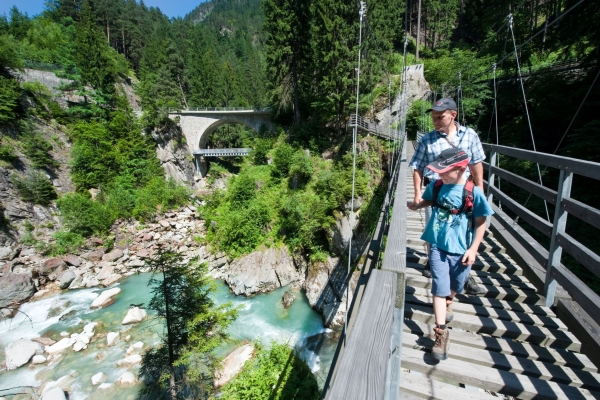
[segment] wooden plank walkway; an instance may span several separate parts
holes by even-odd
[[[585,355],[578,353],[581,349],[581,343],[545,304],[545,299],[524,276],[522,268],[506,253],[504,248],[489,232],[481,246],[477,261],[472,269],[471,274],[479,284],[488,289],[484,296],[457,295],[453,305],[455,317],[448,325],[451,329],[449,359],[439,362],[430,356],[434,321],[430,289],[431,280],[422,276],[422,269],[427,260],[425,245],[420,239],[424,226],[424,211],[407,211],[407,280],[402,358],[401,399],[487,399],[512,397],[518,399],[600,399],[600,375],[596,367]],[[407,200],[413,200],[412,170],[408,169]],[[413,148],[408,143],[408,160],[412,156]]]

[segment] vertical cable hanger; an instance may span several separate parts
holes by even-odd
[[[511,33],[516,61],[520,84],[522,91],[527,120],[532,141],[533,149],[537,153],[530,117],[524,87],[524,85],[520,65],[516,43],[514,35],[513,24],[513,15],[509,13],[509,26]],[[543,185],[541,171],[538,163],[536,163],[539,181]],[[547,203],[544,199],[544,204],[547,217],[547,220],[550,221],[549,213]]]
[[[355,124],[353,132],[353,142],[352,146],[353,158],[352,183],[351,200],[351,213],[350,224],[351,228],[348,249],[348,258],[347,275],[348,283],[346,286],[346,316],[344,326],[344,332],[347,336],[348,315],[349,305],[349,296],[351,272],[352,248],[352,240],[354,231],[352,227],[354,215],[355,180],[356,178],[356,147],[358,128],[358,124]],[[357,78],[356,97],[356,104],[355,109],[356,117],[358,117],[359,99],[361,64],[362,29],[363,19],[366,13],[366,2],[362,1],[360,3],[359,16],[360,20],[359,29],[358,60]]]

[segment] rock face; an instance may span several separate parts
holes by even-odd
[[[9,273],[0,278],[0,307],[5,307],[23,302],[32,297],[36,290],[34,283],[29,275]]]
[[[134,307],[130,308],[127,314],[122,322],[122,325],[127,325],[136,323],[140,322],[146,318],[147,314],[145,310],[138,307]]]
[[[269,292],[279,287],[285,286],[293,282],[303,279],[302,273],[297,271],[291,256],[286,248],[276,249],[272,248],[252,253],[233,262],[223,275],[226,282],[235,294],[248,296],[253,294]]]
[[[314,309],[322,315],[325,326],[331,329],[337,329],[344,325],[346,305],[351,303],[354,290],[360,273],[357,271],[353,273],[351,277],[347,277],[347,271],[346,266],[342,265],[337,258],[328,257],[327,261],[323,263],[315,263],[309,270],[304,285],[305,292],[310,305]]]
[[[6,370],[12,370],[18,368],[26,364],[34,355],[43,353],[43,346],[40,344],[27,339],[21,339],[10,344],[5,348],[6,362]]]
[[[346,249],[352,236],[352,230],[356,228],[358,221],[357,215],[349,211],[348,212],[336,220],[335,227],[334,225],[329,233],[330,250],[339,255],[342,255]]]
[[[100,308],[105,307],[113,303],[115,301],[112,297],[121,292],[121,288],[112,288],[101,293],[91,304],[90,308]]]
[[[241,370],[246,361],[247,361],[251,358],[254,351],[254,346],[251,344],[247,344],[236,349],[225,358],[222,363],[222,370],[216,373],[216,378],[213,385],[218,388],[224,385],[237,375]]]

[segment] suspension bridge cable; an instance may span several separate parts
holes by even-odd
[[[567,129],[563,135],[557,146],[552,154],[556,154],[566,136],[570,129],[578,114],[582,107],[600,75],[600,68],[598,72],[591,85],[579,106]],[[532,196],[531,192],[523,205],[526,206],[528,202]],[[549,168],[545,165],[544,172]]]
[[[349,304],[351,270],[352,252],[352,242],[354,230],[353,231],[354,205],[356,173],[356,146],[358,130],[358,124],[355,124],[353,132],[353,147],[352,145],[353,157],[352,183],[351,202],[350,235],[348,248],[348,258],[347,275],[348,283],[346,286],[346,316],[344,324],[344,332],[347,336],[347,331]],[[360,79],[360,74],[362,38],[362,30],[363,20],[366,10],[366,3],[363,1],[360,2],[359,16],[360,20],[359,29],[358,60],[357,78],[356,99],[356,105],[355,109],[356,115],[358,118]]]
[[[586,0],[580,0],[575,4],[567,10],[561,14],[554,20],[543,27],[537,32],[531,36],[523,43],[516,47],[514,51],[506,55],[502,58],[495,63],[497,64],[501,64],[508,58],[514,54],[519,50],[545,31],[550,27],[557,23],[561,19],[568,14],[574,9],[584,2]],[[471,83],[482,76],[491,71],[491,69],[489,68],[472,78],[470,78],[467,84]],[[510,17],[513,14],[509,14]],[[456,89],[450,90],[452,91]]]
[[[515,39],[514,35],[513,24],[513,17],[511,13],[509,16],[509,25],[511,33],[514,49],[515,56],[516,58],[517,70],[519,77],[520,86],[521,86],[524,103],[525,110],[528,124],[534,152],[537,152],[530,116],[528,108],[526,96],[521,71],[517,48]],[[542,184],[542,177],[540,168],[538,163],[536,163],[537,172],[540,184]],[[547,203],[545,200],[544,204],[547,217],[547,220],[550,221],[549,213]]]

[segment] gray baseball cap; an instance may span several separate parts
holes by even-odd
[[[458,109],[454,100],[450,98],[443,98],[435,102],[432,108],[427,110],[427,112],[431,112],[432,110],[437,111],[453,110],[455,111]]]

